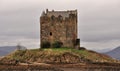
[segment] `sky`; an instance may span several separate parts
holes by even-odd
[[[81,40],[81,46],[92,50],[101,50],[105,49],[110,50],[115,48],[118,46],[120,46],[120,23],[120,0],[0,0],[0,46],[14,46],[18,44],[20,44],[27,47],[28,48],[39,48],[40,42],[39,44],[40,34],[40,21],[39,19],[41,15],[41,13],[47,9],[52,10],[73,10],[77,9],[78,13],[78,36]]]

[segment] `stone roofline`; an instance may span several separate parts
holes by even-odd
[[[77,15],[77,8],[76,10],[72,10],[62,11],[53,11],[55,10],[50,11],[47,9],[46,8],[46,13],[44,10],[41,16],[46,16],[51,17],[53,15],[56,17],[58,17],[60,14],[63,18],[68,17],[69,17],[69,14],[73,14]]]
[[[46,8],[46,13],[51,12],[59,12],[57,13],[61,12],[65,13],[63,12],[69,12],[67,13],[72,12],[77,13],[77,8],[76,10],[72,10],[62,11],[53,11],[55,10],[50,11],[47,9]]]

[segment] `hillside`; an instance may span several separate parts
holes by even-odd
[[[0,49],[0,56],[4,56],[9,54],[17,49],[17,47],[15,46],[1,46]]]
[[[116,59],[119,59],[120,61],[120,46],[110,51],[105,53],[106,54]]]
[[[40,49],[28,50],[22,50],[16,51],[7,56],[0,60],[0,62],[4,62],[5,63],[16,60],[20,62],[30,63],[34,62],[41,63],[87,63],[102,62],[112,62],[116,61],[114,60],[108,56],[94,52],[95,51],[83,50],[79,50],[68,48],[51,48],[47,49],[43,49],[39,50]]]

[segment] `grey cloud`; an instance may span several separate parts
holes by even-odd
[[[86,41],[87,43],[87,41],[91,42],[95,41],[93,42],[97,41],[96,42],[98,41],[109,40],[107,41],[111,40],[115,40],[115,39],[119,40],[120,38],[120,29],[119,31],[120,23],[119,25],[120,21],[120,16],[119,11],[120,13],[120,7],[119,9],[120,5],[119,6],[117,2],[114,5],[114,2],[109,5],[102,6],[102,5],[97,8],[98,7],[93,7],[92,10],[86,10],[82,12],[82,16],[80,13],[81,17],[80,15],[79,20],[80,18],[79,22],[80,26],[79,24],[79,38],[80,36],[82,41]]]
[[[19,39],[24,38],[26,41],[32,39],[38,42],[40,33],[39,35],[40,30],[39,19],[41,12],[47,8],[50,10],[54,9],[57,10],[64,10],[77,9],[78,11],[78,24],[79,22],[78,29],[78,35],[81,39],[81,43],[86,43],[84,46],[90,45],[89,44],[97,45],[95,46],[92,47],[96,47],[100,45],[99,43],[103,41],[112,41],[108,44],[104,46],[106,46],[108,45],[114,41],[111,40],[120,40],[120,29],[119,31],[120,23],[120,1],[118,0],[62,0],[58,1],[54,0],[49,1],[49,0],[10,0],[0,0],[0,9],[0,39],[2,39],[4,35],[7,41],[14,41],[14,39]],[[96,42],[97,43],[92,43],[92,42]],[[13,43],[15,42],[11,42]],[[118,45],[117,43],[116,45]],[[12,39],[9,39],[10,38]],[[34,44],[34,41],[33,42]]]
[[[37,13],[35,12],[34,12],[30,10],[31,11],[27,10],[29,11],[22,11],[15,13],[10,14],[12,13],[9,14],[9,13],[5,15],[1,15],[0,18],[0,27],[1,31],[0,29],[0,35],[16,36],[30,37],[37,38],[35,37],[39,38],[39,32],[38,34],[39,30],[39,15],[40,16],[38,12],[37,14],[38,16],[35,16],[33,15]]]

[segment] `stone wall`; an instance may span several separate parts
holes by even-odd
[[[55,11],[48,11],[41,16],[40,18],[40,22],[41,32],[40,31],[41,35],[41,44],[45,41],[49,41],[51,44],[55,42],[55,41],[59,41],[63,43],[63,46],[72,47],[76,46],[74,45],[77,38],[77,10],[73,11],[59,11],[61,12]],[[70,15],[68,16],[63,16],[64,14],[65,12],[65,15]]]

